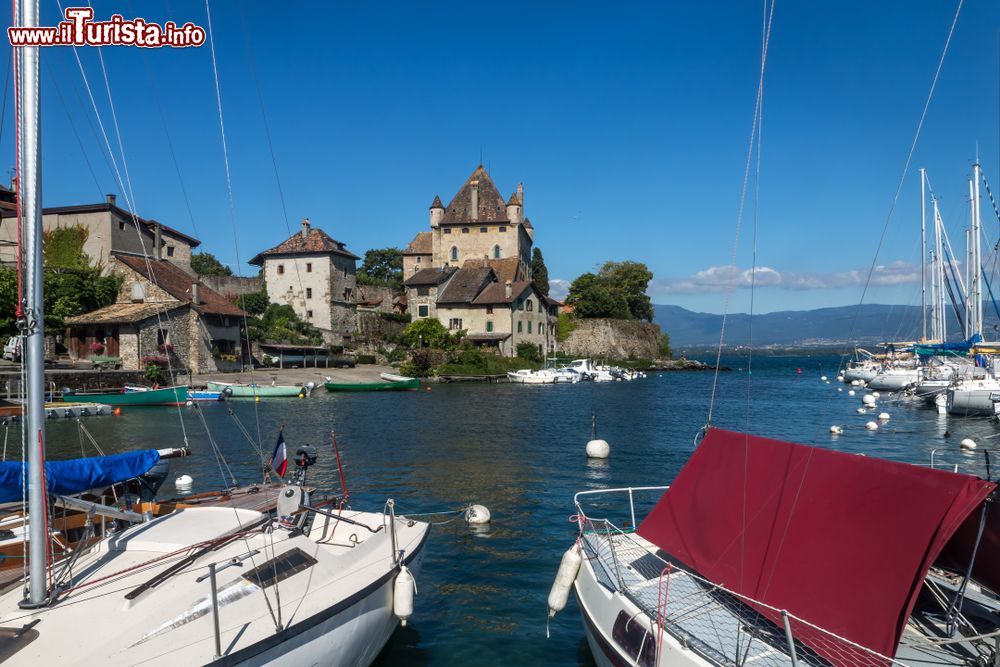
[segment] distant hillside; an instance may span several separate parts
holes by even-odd
[[[817,346],[847,343],[870,344],[888,340],[912,340],[920,335],[920,308],[915,306],[872,305],[825,308],[805,311],[783,311],[754,316],[752,333],[755,346],[779,345],[784,346]],[[654,305],[654,321],[670,336],[672,347],[718,345],[722,315],[693,312],[677,306]],[[727,318],[725,345],[745,345],[749,343],[748,314],[733,314]],[[995,331],[996,317],[987,314],[986,329]],[[958,325],[950,322],[948,326],[957,331]]]

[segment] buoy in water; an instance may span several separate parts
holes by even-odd
[[[889,413],[883,412],[878,415],[878,419],[881,421],[887,421],[891,418],[890,417]]]
[[[582,562],[582,556],[578,546],[575,542],[563,555],[554,581],[548,597],[548,614],[550,619],[564,609],[568,600],[570,591],[577,576]]]
[[[866,412],[866,410],[862,407],[859,408],[858,407],[856,412],[859,414],[865,414]]]
[[[843,388],[842,387],[838,387],[837,390],[838,392],[842,392],[843,390]]]
[[[490,511],[483,505],[474,504],[469,506],[465,512],[465,519],[468,524],[473,525],[481,525],[489,523],[491,519]]]
[[[602,439],[589,440],[586,446],[586,453],[589,458],[605,459],[609,457],[610,451],[610,447],[608,442]]]
[[[960,447],[963,449],[976,449],[977,445],[975,441],[969,438],[964,438],[960,443]]]
[[[843,375],[838,375],[836,379],[837,379],[838,382],[844,382],[844,378],[845,379]]]
[[[862,397],[862,401],[863,405],[868,406],[874,406],[876,403],[876,397],[870,394],[867,394]]]
[[[827,376],[824,375],[820,377],[821,381],[826,382],[827,380]]]
[[[848,395],[850,396],[854,396],[856,395],[856,391],[853,389],[852,389],[848,391]]]
[[[191,489],[193,485],[193,478],[190,476],[185,474],[180,476],[175,479],[175,488],[179,491],[186,491]]]
[[[872,431],[878,430],[879,427],[877,423],[873,421],[868,421],[865,426],[867,430]]]
[[[862,383],[861,381],[856,379],[857,380],[852,380],[851,385],[856,387],[861,385]]]
[[[876,399],[880,398],[880,393],[877,391],[873,391],[871,395]]]
[[[114,408],[113,413],[115,416],[119,416],[123,413],[121,407],[118,407]]]
[[[842,434],[843,433],[843,429],[841,426],[837,425],[832,425],[830,428],[830,433],[836,435]]]
[[[400,624],[405,627],[408,619],[412,615],[413,609],[413,599],[416,592],[416,586],[414,578],[406,566],[402,565],[399,573],[397,574],[393,590],[393,613],[400,620]]]

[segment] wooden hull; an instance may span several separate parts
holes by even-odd
[[[367,391],[396,391],[415,390],[420,388],[420,379],[414,378],[404,381],[394,381],[363,383],[342,383],[326,382],[324,385],[328,391],[334,392],[339,391],[348,391],[352,392]]]
[[[113,393],[68,393],[63,396],[63,402],[86,403],[99,403],[115,406],[171,406],[184,405],[187,400],[188,386],[178,386],[159,389],[152,389],[145,391],[136,391]]]

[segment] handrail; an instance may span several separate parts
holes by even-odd
[[[598,495],[614,493],[628,493],[631,522],[633,529],[636,525],[634,498],[634,492],[639,491],[664,491],[670,488],[668,484],[663,486],[624,487],[608,489],[597,489],[577,492],[574,496],[574,505],[577,509],[578,514],[588,518],[592,518],[587,516],[580,504],[580,497],[587,495]]]

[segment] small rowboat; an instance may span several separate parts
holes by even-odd
[[[230,383],[210,381],[206,383],[208,391],[215,391],[227,393],[227,398],[288,397],[295,397],[304,398],[310,394],[314,386],[311,382],[304,385],[269,385]]]
[[[188,400],[198,402],[215,402],[223,400],[227,395],[227,391],[194,390],[188,390]]]
[[[383,381],[379,382],[345,383],[337,382],[333,382],[328,378],[324,385],[328,391],[390,391],[415,390],[420,388],[420,379],[386,373],[382,373],[380,376]]]
[[[183,386],[170,387],[153,389],[139,388],[132,387],[125,390],[111,393],[103,392],[95,392],[79,393],[71,391],[63,394],[62,401],[77,403],[98,403],[115,406],[171,406],[184,405],[187,400],[188,386]]]

